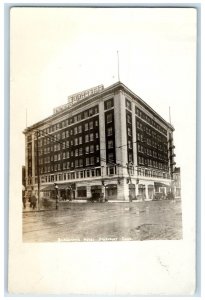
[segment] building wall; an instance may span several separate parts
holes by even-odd
[[[55,181],[59,184],[67,184],[76,183],[75,192],[76,197],[83,195],[87,198],[91,197],[95,186],[99,192],[101,186],[101,191],[108,199],[127,201],[142,195],[147,199],[152,198],[155,190],[155,183],[157,182],[167,186],[171,184],[171,178],[175,162],[174,161],[173,129],[147,106],[136,97],[132,96],[122,86],[118,86],[114,89],[85,101],[85,105],[76,106],[76,109],[68,109],[61,114],[57,114],[25,131],[26,139],[26,180],[28,188],[37,188],[37,144],[36,131],[40,134],[38,141],[38,157],[41,188],[53,185]],[[86,193],[83,191],[86,186]]]

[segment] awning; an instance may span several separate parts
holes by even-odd
[[[45,186],[41,188],[41,191],[54,191],[55,189],[54,185],[47,185],[49,186]]]
[[[170,185],[167,185],[163,183],[159,182],[154,182],[154,186],[157,187],[170,187]]]
[[[102,188],[102,186],[98,185],[93,185],[95,186],[91,186],[91,190],[101,190]]]
[[[53,185],[55,184],[52,184],[41,188],[41,191],[52,191],[56,190],[55,186]],[[70,189],[71,184],[57,184],[58,188],[58,190]]]

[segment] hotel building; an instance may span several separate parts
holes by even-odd
[[[118,82],[106,88],[101,85],[68,97],[68,104],[55,108],[53,114],[47,118],[25,129],[25,145],[26,187],[28,191],[34,190],[36,194],[39,189],[41,197],[55,197],[55,187],[54,183],[58,185],[60,196],[67,199],[88,199],[93,196],[98,197],[103,195],[106,200],[128,201],[142,198],[150,201],[156,192],[168,193],[171,189],[175,162],[174,163],[173,126],[166,121],[145,102],[122,83]]]

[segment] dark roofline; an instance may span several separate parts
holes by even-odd
[[[39,127],[52,120],[52,121],[59,118],[68,113],[68,111],[71,112],[75,109],[79,108],[90,102],[90,100],[94,100],[107,94],[111,92],[119,89],[119,87],[120,87],[130,95],[130,96],[135,98],[138,102],[140,104],[149,111],[156,116],[156,118],[167,126],[172,130],[174,131],[174,127],[160,116],[157,112],[153,109],[143,100],[137,95],[129,89],[126,85],[119,81],[109,86],[100,92],[94,95],[88,97],[82,100],[77,102],[70,107],[66,108],[62,111],[55,113],[44,119],[26,128],[23,132],[24,134],[31,130],[32,130]]]

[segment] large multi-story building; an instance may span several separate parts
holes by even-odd
[[[173,126],[167,122],[145,102],[122,83],[118,82],[106,88],[99,86],[70,96],[66,104],[56,108],[51,116],[25,129],[26,173],[26,190],[40,190],[40,196],[54,197],[55,187],[54,183],[58,185],[61,197],[73,199],[86,199],[102,195],[107,200],[121,200],[126,201],[143,198],[151,200],[156,192],[168,193],[171,189],[174,164]]]

